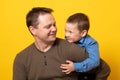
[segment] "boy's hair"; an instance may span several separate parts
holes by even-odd
[[[40,14],[42,15],[46,14],[50,14],[54,11],[52,9],[43,7],[34,7],[36,8],[32,8],[32,10],[30,10],[26,16],[26,23],[27,27],[31,26],[36,27],[38,24],[38,18]]]
[[[80,31],[85,30],[87,30],[88,32],[89,28],[90,24],[89,25],[89,20],[87,16],[88,15],[86,15],[82,13],[76,13],[72,15],[67,19],[67,23],[77,23],[78,27],[78,28]]]

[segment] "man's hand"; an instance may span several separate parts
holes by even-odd
[[[63,73],[64,71],[66,74],[70,74],[73,70],[74,72],[74,65],[72,61],[68,60],[66,60],[66,64],[61,64],[60,68],[61,68]]]

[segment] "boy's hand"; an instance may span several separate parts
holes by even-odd
[[[61,68],[63,73],[64,71],[66,74],[70,74],[73,70],[74,72],[74,65],[72,61],[68,60],[66,60],[66,64],[61,64],[60,68]]]

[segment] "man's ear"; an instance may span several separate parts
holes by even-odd
[[[36,28],[32,27],[34,26],[29,26],[29,30],[33,36],[34,35],[36,34]]]
[[[87,34],[87,30],[83,30],[81,33],[81,37],[85,37]]]

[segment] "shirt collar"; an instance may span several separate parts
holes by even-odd
[[[86,36],[80,39],[80,40],[76,42],[74,43],[80,44],[84,43],[85,39],[88,35],[86,35]]]

